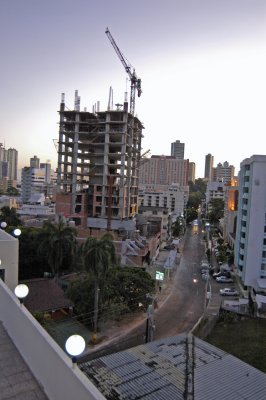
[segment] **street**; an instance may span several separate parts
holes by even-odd
[[[181,259],[175,270],[171,271],[167,283],[170,294],[164,303],[160,303],[159,308],[155,310],[154,317],[154,322],[155,328],[153,332],[153,340],[155,340],[185,332],[189,332],[199,319],[203,312],[206,298],[206,283],[201,277],[199,266],[204,254],[204,245],[202,241],[202,234],[200,230],[196,235],[189,226],[183,239]],[[143,321],[143,323],[139,324],[128,333],[122,334],[120,338],[96,351],[96,349],[92,353],[82,357],[82,361],[88,360],[116,352],[145,343],[146,321]],[[166,259],[169,252],[161,252],[165,254]]]

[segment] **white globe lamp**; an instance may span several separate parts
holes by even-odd
[[[71,355],[73,364],[76,363],[77,360],[77,356],[84,352],[85,346],[85,341],[83,337],[79,335],[75,334],[68,338],[65,344],[65,346],[67,353]]]
[[[29,289],[27,285],[23,284],[18,284],[14,290],[14,292],[16,296],[20,301],[21,305],[23,302],[24,298],[28,295],[29,291]]]

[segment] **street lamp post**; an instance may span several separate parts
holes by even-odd
[[[18,284],[14,290],[14,292],[16,296],[19,300],[21,305],[23,304],[24,298],[28,295],[29,291],[29,289],[27,285],[23,284]]]

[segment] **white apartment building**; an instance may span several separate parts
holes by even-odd
[[[52,196],[52,191],[56,181],[56,174],[51,169],[51,165],[48,163],[41,163],[40,168],[26,167],[22,168],[21,181],[22,200],[24,203],[29,201],[30,197],[35,194],[39,194],[44,193],[46,197]]]
[[[187,197],[187,192],[182,188],[178,185],[165,186],[164,189],[154,189],[148,187],[144,185],[139,188],[138,205],[139,206],[158,207],[162,207],[168,210],[168,214],[173,213],[179,216],[183,214],[186,203]]]
[[[237,226],[235,244],[235,264],[237,268],[238,274],[244,286],[250,289],[250,294],[255,294],[262,291],[266,291],[266,178],[266,155],[254,155],[249,158],[243,160],[240,166],[239,179],[239,201],[237,219]]]
[[[224,200],[225,198],[225,183],[223,182],[217,181],[209,181],[208,183],[207,181],[206,194],[206,202],[207,206],[210,201],[214,199],[220,199]]]

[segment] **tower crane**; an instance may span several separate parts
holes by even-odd
[[[130,64],[126,62],[125,58],[120,50],[117,45],[110,32],[108,28],[107,27],[105,32],[109,39],[118,56],[124,67],[126,71],[129,76],[131,84],[130,99],[130,112],[133,116],[134,115],[135,109],[135,94],[137,90],[138,97],[140,97],[142,92],[141,85],[141,79],[138,78],[136,74],[135,70]]]

